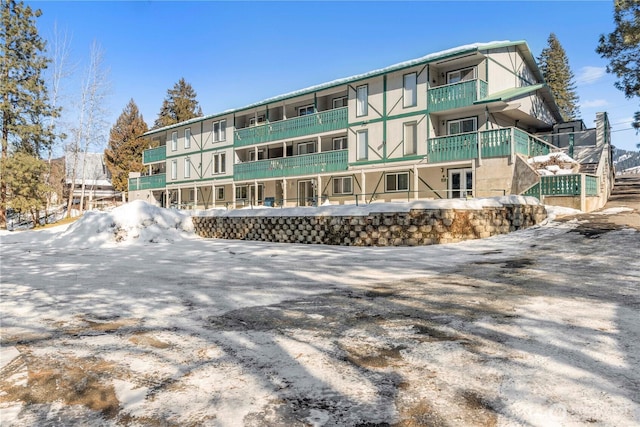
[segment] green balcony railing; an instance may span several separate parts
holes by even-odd
[[[302,136],[347,128],[348,122],[348,116],[347,107],[343,107],[294,118],[280,121],[267,123],[248,128],[238,129],[234,132],[234,145],[238,147]]]
[[[339,150],[327,152],[272,159],[241,163],[234,165],[234,179],[238,181],[243,180],[273,178],[332,172],[347,170],[348,164],[348,150]]]
[[[145,164],[157,162],[166,160],[166,146],[162,146],[154,148],[148,149],[143,151],[143,163]]]
[[[436,112],[470,106],[474,102],[487,96],[488,88],[487,82],[475,79],[433,88],[428,90],[429,105],[428,106],[430,112]]]
[[[483,158],[496,157],[501,157],[510,155],[511,151],[512,129],[510,128],[506,128],[500,129],[479,132],[481,145],[481,155]]]
[[[533,157],[543,155],[549,154],[552,146],[539,138],[529,134],[519,129],[515,128],[516,152],[517,153]]]
[[[155,189],[164,188],[166,185],[166,174],[162,173],[163,174],[158,174],[146,176],[142,176],[137,178],[129,178],[129,191],[145,190],[150,189]]]
[[[540,191],[540,183],[536,183],[531,187],[524,192],[523,191],[522,195],[527,196],[531,196],[540,199],[541,196]]]
[[[477,132],[469,133],[432,138],[427,141],[427,151],[428,161],[433,163],[438,162],[473,159],[477,157],[477,142],[478,136]]]
[[[572,174],[568,175],[542,176],[540,180],[540,194],[547,196],[579,196],[581,193],[581,174]]]
[[[597,196],[598,194],[598,179],[596,176],[590,175],[585,175],[585,194],[588,196]]]

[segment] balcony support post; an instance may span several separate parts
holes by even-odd
[[[258,181],[256,180],[254,180],[254,194],[252,198],[252,202],[254,206],[257,206],[258,204],[259,199],[258,188]]]
[[[178,209],[182,208],[181,207],[181,197],[182,189],[180,188],[177,189],[178,194],[177,201],[178,205]]]
[[[235,209],[236,207],[236,188],[235,181],[232,181],[232,208]]]
[[[282,143],[283,147],[283,158],[286,158],[287,156],[287,143],[285,142]]]
[[[316,206],[320,206],[321,205],[322,193],[322,180],[320,175],[317,175],[317,179],[316,184],[317,184],[316,195]]]
[[[285,178],[283,178],[282,183],[282,188],[283,192],[282,195],[283,198],[282,202],[282,206],[286,206],[287,196],[287,179]]]
[[[216,187],[215,182],[213,182],[211,188],[212,186],[212,207],[215,208],[216,206]]]
[[[319,135],[317,138],[317,152],[320,153],[322,152],[321,142],[321,138]]]
[[[418,200],[419,194],[419,185],[418,168],[417,164],[414,164],[413,167],[414,177],[413,175],[414,180],[413,184],[414,194],[414,200]]]
[[[366,202],[366,180],[365,182],[366,176],[364,170],[362,170],[360,171],[361,179],[361,199],[364,201],[362,202]]]

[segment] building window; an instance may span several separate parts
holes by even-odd
[[[184,178],[190,178],[190,171],[191,163],[189,158],[185,158],[184,165]]]
[[[336,108],[346,107],[348,103],[348,97],[346,96],[342,96],[344,97],[334,98],[332,101],[333,106],[334,110]]]
[[[451,135],[464,133],[473,132],[477,130],[477,121],[476,117],[472,117],[456,120],[452,120],[447,122],[448,130],[448,135]]]
[[[265,122],[265,115],[260,115],[256,117],[256,116],[250,118],[249,121],[249,126],[254,126],[257,124],[259,124]]]
[[[309,106],[299,107],[298,108],[298,116],[302,116],[314,114],[315,113],[315,109],[314,105],[307,105]]]
[[[248,197],[248,186],[244,185],[246,186],[237,186],[235,192],[236,190],[236,199],[241,200],[246,200]]]
[[[368,157],[368,130],[357,131],[357,160],[366,160]]]
[[[222,121],[214,122],[213,125],[213,142],[218,142],[227,140],[226,139],[226,120],[220,120]]]
[[[172,160],[171,165],[171,178],[172,180],[176,180],[177,178],[177,160]]]
[[[405,155],[417,154],[417,125],[416,121],[411,123],[404,123],[404,143]]]
[[[190,130],[188,127],[186,130],[185,128],[184,139],[184,148],[186,149],[190,148],[191,136]]]
[[[217,188],[216,189],[216,199],[219,200],[224,200],[225,196],[224,187],[219,187]]]
[[[454,71],[452,71],[447,73],[447,83],[449,84],[456,83],[462,81],[466,81],[475,79],[475,67],[472,67]]]
[[[388,192],[409,191],[409,172],[404,172],[402,173],[392,173],[386,174],[385,179],[385,191]]]
[[[315,153],[316,151],[315,147],[316,143],[314,142],[306,142],[304,143],[299,143],[297,146],[297,151],[298,155],[301,155]]]
[[[252,149],[253,150],[249,151],[249,161],[263,160],[265,157],[265,150],[263,149],[258,149],[257,152],[257,160],[256,157],[256,151]]]
[[[176,151],[177,150],[178,140],[177,132],[172,132],[171,147],[172,151]]]
[[[220,153],[218,154],[214,154],[213,157],[213,174],[222,174],[226,172],[226,153]]]
[[[353,192],[352,181],[352,177],[338,177],[333,179],[333,194],[352,194]]]
[[[341,150],[348,149],[348,140],[347,136],[342,136],[344,137],[333,138],[333,150]]]
[[[368,114],[368,85],[357,86],[356,116],[364,116]]]
[[[410,74],[404,75],[403,88],[403,105],[406,109],[406,107],[412,107],[417,105],[417,73],[412,73]]]

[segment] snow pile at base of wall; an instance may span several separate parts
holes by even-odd
[[[160,208],[143,201],[139,200],[123,205],[108,212],[92,211],[86,212],[84,216],[70,226],[66,231],[56,238],[58,242],[66,244],[74,244],[81,247],[88,246],[109,246],[117,244],[170,242],[186,238],[193,237],[193,224],[190,216],[178,210]]]
[[[334,206],[330,207],[277,209],[271,208],[233,211],[228,213],[213,212],[207,216],[194,216],[193,221],[196,233],[202,237],[289,243],[321,244],[353,246],[411,246],[450,243],[508,233],[538,224],[547,218],[545,207],[534,198],[509,196],[502,198],[462,201],[424,202],[377,204],[354,207]]]

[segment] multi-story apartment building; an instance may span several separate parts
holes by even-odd
[[[129,178],[130,200],[143,199],[167,206],[185,206],[203,208],[218,206],[237,207],[252,204],[296,206],[323,202],[342,203],[439,198],[482,197],[522,193],[536,183],[535,172],[526,165],[526,157],[547,152],[553,147],[543,139],[563,119],[525,41],[472,44],[429,55],[382,69],[330,82],[269,99],[238,109],[194,119],[144,133],[150,149],[145,151],[143,161],[148,167],[147,175]]]

